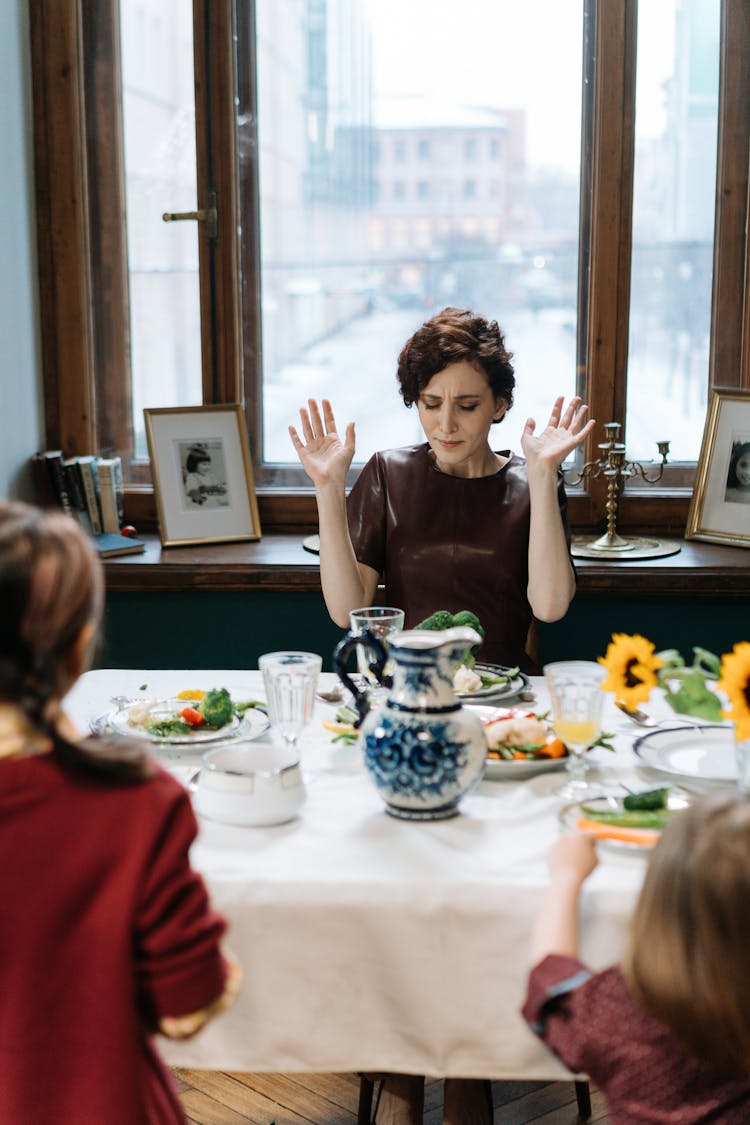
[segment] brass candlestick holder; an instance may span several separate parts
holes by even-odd
[[[657,445],[661,460],[655,475],[649,476],[642,462],[626,460],[624,444],[619,441],[621,422],[609,422],[604,427],[608,440],[598,445],[601,455],[600,459],[587,462],[570,478],[566,476],[568,483],[577,484],[588,478],[594,479],[605,478],[607,482],[607,529],[605,534],[597,538],[580,536],[573,537],[571,551],[573,557],[598,558],[624,560],[663,557],[679,552],[681,545],[651,538],[627,537],[618,534],[616,526],[618,502],[626,480],[639,475],[648,483],[655,483],[662,478],[669,451],[669,441],[658,441]]]

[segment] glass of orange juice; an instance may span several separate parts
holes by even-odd
[[[607,674],[606,669],[598,663],[587,661],[561,661],[545,665],[543,670],[550,697],[553,728],[556,734],[570,751],[567,761],[568,775],[566,782],[557,792],[562,797],[573,800],[590,797],[594,791],[586,777],[585,752],[601,733],[601,715],[604,696],[601,685]]]

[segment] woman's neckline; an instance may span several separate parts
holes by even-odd
[[[510,450],[492,451],[495,456],[503,459],[492,472],[476,476],[462,476],[444,471],[437,465],[434,454],[428,442],[424,442],[422,447],[429,465],[433,471],[449,479],[465,481],[476,481],[492,479],[504,471],[512,460],[513,455]]]

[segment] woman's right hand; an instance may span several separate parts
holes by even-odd
[[[322,399],[322,418],[317,402],[311,398],[308,402],[308,409],[302,408],[300,414],[303,441],[294,426],[289,427],[290,437],[304,469],[317,488],[330,484],[345,486],[347,472],[355,453],[355,432],[354,423],[348,422],[343,443],[338,435],[332,407],[328,400]]]

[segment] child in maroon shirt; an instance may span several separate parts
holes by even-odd
[[[636,908],[623,964],[593,974],[577,959],[577,910],[582,884],[597,864],[594,840],[586,835],[562,836],[550,857],[551,881],[533,934],[532,953],[535,960],[523,1013],[532,1028],[573,1072],[587,1073],[607,1097],[613,1122],[622,1125],[654,1123],[685,1125],[701,1122],[734,1124],[750,1120],[750,964],[747,953],[750,930],[750,800],[727,793],[702,798],[668,823],[653,854]]]
[[[103,603],[101,567],[89,540],[68,515],[0,502],[0,897],[0,1121],[7,1123],[133,1125],[174,1125],[185,1120],[176,1091],[150,1039],[154,1031],[176,1038],[188,1036],[230,1002],[239,985],[239,971],[219,950],[225,922],[210,910],[203,882],[190,866],[187,854],[197,828],[186,792],[137,747],[122,741],[80,738],[59,704],[85,666]]]

